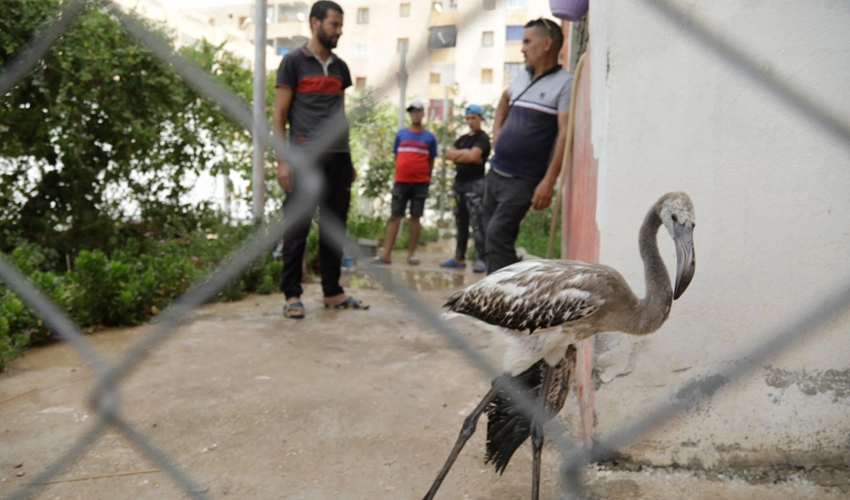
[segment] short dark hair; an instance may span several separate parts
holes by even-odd
[[[534,27],[538,29],[542,29],[553,41],[554,47],[556,53],[560,52],[562,45],[563,47],[564,37],[561,26],[554,21],[542,17],[528,22],[525,26],[525,28],[529,28]]]
[[[333,10],[341,14],[344,14],[342,7],[334,1],[328,0],[319,0],[312,5],[309,18],[316,18],[322,21],[327,17],[328,10]]]

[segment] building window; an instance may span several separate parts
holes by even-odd
[[[454,82],[454,77],[455,69],[453,63],[432,63],[430,70],[430,79],[431,83],[443,85],[452,85]]]
[[[457,0],[448,0],[446,4],[447,6],[447,10],[457,10]]]
[[[520,75],[522,71],[525,71],[525,63],[505,63],[504,67],[505,69],[504,76],[505,74],[505,86],[508,86],[516,77]]]
[[[358,8],[357,13],[357,24],[369,24],[369,8]]]
[[[496,8],[496,0],[483,0],[483,6],[484,10],[495,10]]]
[[[288,45],[288,39],[284,38],[275,38],[275,47],[277,55],[282,56],[289,52],[290,49]]]
[[[527,0],[507,0],[507,7],[510,9],[526,9],[528,5],[527,6],[528,2]]]
[[[364,59],[369,57],[369,46],[368,42],[358,42],[356,46],[356,58]]]
[[[361,90],[365,89],[366,85],[366,77],[361,77],[357,76],[355,82],[355,90]]]
[[[438,49],[455,47],[457,35],[457,25],[447,25],[445,26],[438,26],[429,28],[429,49]]]
[[[439,13],[443,11],[443,5],[442,1],[435,1],[433,2],[432,3],[432,10]]]
[[[277,21],[279,23],[304,22],[307,18],[307,11],[305,7],[287,4],[278,4]]]
[[[276,22],[275,10],[275,6],[271,5],[273,6],[267,6],[266,13],[266,22],[267,24],[271,24]]]
[[[484,84],[492,84],[493,82],[493,69],[489,68],[485,68],[481,70],[481,83]]]
[[[302,46],[307,43],[308,39],[302,36],[295,36],[291,38],[276,38],[273,45],[277,54],[281,56],[286,55],[290,51]]]
[[[401,53],[404,48],[404,52],[407,52],[409,45],[409,39],[407,38],[399,38],[397,41],[397,53]]]
[[[522,41],[524,28],[523,26],[506,26],[506,42],[518,41]]]
[[[443,121],[445,116],[443,106],[443,99],[431,99],[429,103],[429,113],[428,115],[430,120],[436,120]],[[447,114],[449,118],[452,114],[452,110],[453,106],[450,100]]]
[[[410,17],[411,5],[410,3],[401,3],[399,9],[399,16],[403,18],[407,18]]]
[[[494,32],[492,31],[484,31],[482,34],[482,46],[485,47],[492,47],[494,44]]]

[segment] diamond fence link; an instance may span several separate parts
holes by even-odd
[[[312,216],[309,209],[323,190],[321,178],[313,167],[325,145],[345,132],[345,122],[335,122],[325,127],[312,148],[305,151],[288,151],[283,143],[274,137],[263,138],[277,153],[288,158],[299,179],[299,190],[293,203],[294,211],[281,221],[260,230],[200,284],[191,289],[159,316],[155,328],[114,365],[108,366],[87,341],[77,326],[35,288],[23,275],[0,256],[0,278],[46,321],[54,331],[80,353],[96,375],[98,381],[88,403],[99,416],[94,425],[30,484],[16,492],[12,498],[27,498],[39,491],[42,485],[85,452],[103,432],[112,427],[138,447],[141,452],[168,473],[178,486],[192,498],[207,498],[201,489],[143,434],[121,416],[118,384],[123,376],[146,356],[151,349],[168,337],[192,309],[202,304],[289,231],[294,224]],[[850,144],[850,127],[803,94],[770,74],[760,71],[754,60],[695,20],[686,17],[667,0],[643,0],[660,11],[670,22],[685,23],[688,32],[794,108],[806,118],[819,124],[846,144]],[[563,425],[556,420],[546,428],[553,434],[562,459],[564,477],[562,494],[567,498],[578,498],[584,495],[580,469],[587,461],[603,459],[613,450],[631,442],[695,404],[697,400],[684,404],[668,404],[655,409],[637,422],[612,434],[590,453],[575,446]],[[172,65],[182,77],[209,98],[214,100],[235,120],[248,130],[253,130],[253,117],[246,103],[218,85],[207,73],[173,53],[169,46],[111,2],[108,7],[125,29],[149,48],[163,63]],[[731,383],[744,377],[753,367],[785,350],[809,331],[850,306],[850,284],[845,284],[775,332],[765,341],[740,359],[745,361],[719,373]],[[481,354],[413,293],[393,279],[389,270],[368,266],[380,283],[423,321],[445,338],[471,363],[494,379],[501,371],[485,360]],[[63,7],[58,18],[9,65],[0,79],[0,93],[5,94],[26,75],[82,10],[88,0],[74,0]],[[532,418],[540,412],[539,407],[509,384],[502,388],[511,393],[525,413]],[[338,243],[349,243],[342,221],[330,222],[330,235]],[[411,67],[427,62],[427,50],[423,48],[412,55]],[[458,27],[469,23],[475,11],[470,9],[459,16]],[[352,119],[356,120],[362,108],[354,111]],[[357,245],[349,245],[357,255]]]
[[[716,33],[704,23],[689,15],[670,0],[640,0],[660,14],[667,22],[683,27],[685,32],[774,96],[792,109],[804,120],[811,122],[834,137],[837,145],[850,148],[850,123],[823,107],[814,99],[791,84],[760,68],[757,59]],[[782,326],[763,336],[765,340],[728,363],[730,367],[709,375],[725,381],[717,390],[722,392],[739,380],[749,375],[757,367],[787,351],[812,330],[825,324],[850,306],[850,279],[834,287],[831,292],[824,294],[794,316],[790,316]],[[614,456],[614,452],[631,443],[715,394],[702,392],[698,396],[679,403],[673,395],[682,390],[684,386],[667,397],[666,402],[647,412],[646,416],[623,428],[614,430],[610,436],[595,442],[592,450],[575,449],[569,452],[567,460],[561,464],[563,477],[572,484],[581,484],[580,469],[590,462],[606,460]],[[579,492],[580,486],[571,491]]]
[[[229,269],[210,290],[207,295],[187,293],[185,310],[176,312],[165,321],[160,321],[160,328],[143,341],[144,345],[132,351],[106,377],[102,378],[98,388],[126,372],[151,348],[168,335],[177,322],[192,308],[202,304],[204,300],[219,290],[233,277],[246,267],[285,232],[283,225],[289,221],[301,219],[302,214],[289,214],[287,218],[273,226],[266,237],[257,235],[244,247],[235,253],[243,258],[241,263],[233,262]],[[172,64],[181,75],[199,90],[215,100],[246,128],[250,129],[253,118],[239,99],[220,87],[204,73],[174,54],[167,45],[113,5],[113,11],[127,30],[147,45],[157,57]],[[435,313],[405,288],[394,281],[390,272],[370,264],[371,271],[387,290],[393,291],[402,302],[422,319],[444,336],[472,362],[490,377],[495,378],[500,374],[498,368],[489,363],[455,330],[451,328]],[[304,175],[315,170],[309,168],[324,149],[324,145],[336,141],[346,130],[345,122],[334,122],[326,125],[304,158],[290,158],[301,183]],[[518,406],[530,416],[541,415],[542,409],[521,392],[510,382],[500,382],[500,386],[517,400]],[[328,218],[329,236],[337,244],[351,248],[356,258],[361,258],[358,247],[348,240],[344,226],[341,221]],[[562,453],[566,453],[567,447],[572,444],[567,435],[567,429],[558,423],[552,425],[565,446],[561,448]],[[415,67],[424,63],[428,56],[426,48],[421,48],[411,56],[411,66]],[[272,137],[266,139],[274,142],[273,146],[279,154],[291,156],[296,153]],[[316,200],[321,190],[317,190],[311,195],[304,194],[294,206],[302,207],[310,205],[307,200]],[[468,11],[458,19],[457,25],[467,24],[476,11]],[[357,120],[362,110],[358,107],[353,114],[353,119]],[[374,92],[379,93],[388,85],[384,83]],[[303,214],[304,218],[313,214]]]
[[[107,368],[76,326],[57,308],[37,292],[28,281],[7,263],[0,261],[0,277],[31,307],[56,329],[56,334],[71,344],[95,370],[98,381],[88,403],[100,417],[93,427],[31,483],[17,492],[12,498],[25,498],[37,492],[43,485],[76,459],[109,427],[113,427],[170,475],[185,492],[194,498],[206,498],[202,490],[177,467],[142,434],[135,430],[119,413],[118,381],[159,343],[168,337],[186,314],[220,290],[299,221],[312,217],[308,210],[322,192],[321,180],[313,166],[326,145],[345,133],[347,125],[343,122],[333,122],[326,125],[315,141],[313,147],[303,151],[291,151],[275,137],[263,138],[277,153],[288,158],[299,179],[299,190],[292,204],[296,209],[283,220],[266,229],[261,229],[241,248],[233,253],[225,264],[215,271],[201,284],[192,288],[157,318],[157,326],[113,366]],[[111,2],[106,4],[125,29],[145,45],[164,63],[172,65],[180,76],[209,98],[215,100],[229,116],[250,131],[254,120],[244,101],[222,88],[206,73],[174,53],[167,44]],[[490,364],[466,341],[405,287],[397,284],[389,272],[373,266],[372,270],[380,282],[421,318],[450,340],[451,344],[480,369],[494,379],[500,371]],[[11,88],[32,68],[85,5],[86,0],[78,0],[62,11],[59,21],[53,23],[18,59],[17,73],[5,73],[0,81],[0,88]],[[509,382],[502,387],[517,400],[520,408],[532,418],[543,411]],[[338,244],[349,243],[342,221],[330,221],[330,235]],[[421,65],[427,58],[427,50],[423,48],[413,55],[411,66]],[[564,427],[556,424],[554,428],[560,436],[559,443],[571,444]],[[468,22],[474,11],[469,11],[457,21],[458,26]],[[355,121],[359,110],[354,110]]]
[[[577,477],[582,466],[591,461],[601,461],[614,457],[614,451],[634,442],[641,436],[650,432],[701,402],[732,386],[735,382],[744,378],[755,369],[788,350],[815,329],[826,324],[850,306],[850,280],[836,286],[829,292],[817,298],[800,312],[786,319],[782,325],[763,335],[766,339],[726,363],[728,367],[707,375],[713,379],[723,381],[717,391],[704,391],[686,400],[679,401],[674,395],[681,392],[687,384],[670,393],[666,403],[659,405],[631,424],[615,430],[610,436],[599,441],[587,455],[573,451],[564,464],[566,477]]]
[[[73,0],[60,9],[58,20],[46,28],[44,33],[17,57],[13,58],[6,67],[0,83],[0,95],[4,95],[16,85],[37,63],[47,52],[61,34],[75,19],[85,6],[87,0]]]
[[[667,22],[681,26],[690,36],[704,45],[741,72],[745,76],[753,80],[797,112],[802,118],[816,124],[832,135],[846,147],[850,147],[850,122],[831,112],[806,93],[768,71],[762,69],[756,58],[739,48],[732,42],[725,39],[703,23],[688,14],[668,0],[640,0],[650,7],[655,9]]]

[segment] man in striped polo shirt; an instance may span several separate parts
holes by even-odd
[[[288,136],[288,145],[291,153],[319,154],[318,159],[313,165],[306,165],[302,168],[316,167],[323,177],[325,185],[319,200],[311,200],[310,217],[293,227],[284,239],[283,254],[284,262],[280,287],[286,298],[285,317],[301,319],[305,311],[302,301],[302,266],[312,215],[320,205],[319,232],[319,254],[325,307],[363,309],[369,307],[347,295],[339,284],[341,260],[343,253],[342,247],[329,238],[326,218],[331,217],[345,225],[350,201],[350,188],[355,176],[348,143],[348,128],[344,111],[344,90],[352,84],[347,64],[331,52],[342,33],[343,10],[336,2],[323,0],[312,5],[309,19],[312,35],[307,44],[286,54],[278,69],[273,123],[275,134],[284,139]],[[298,158],[298,154],[288,154],[286,158],[278,156],[277,180],[286,195],[283,208],[285,215],[299,185],[287,158]],[[345,132],[319,151],[313,146],[323,130],[331,123],[341,121],[346,124]]]
[[[420,261],[414,256],[420,233],[420,219],[423,214],[435,158],[437,154],[437,145],[435,135],[424,128],[422,122],[424,115],[424,104],[416,99],[407,109],[411,119],[411,126],[398,131],[394,144],[394,152],[396,157],[395,172],[395,181],[392,191],[391,218],[387,227],[383,251],[375,260],[376,263],[391,264],[391,253],[400,224],[405,215],[408,202],[410,203],[410,213],[408,255],[408,264],[417,265]]]
[[[527,71],[520,74],[504,93],[497,107],[493,128],[494,156],[490,161],[491,168],[487,176],[483,208],[486,260],[488,274],[519,261],[514,248],[521,222],[530,207],[540,211],[550,205],[561,166],[567,132],[572,76],[558,65],[558,57],[563,41],[561,27],[551,20],[541,18],[526,23],[523,34],[522,49]]]

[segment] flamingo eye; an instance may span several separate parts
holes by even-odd
[[[672,216],[672,220],[677,223],[678,223],[678,218],[676,214],[673,214]]]

